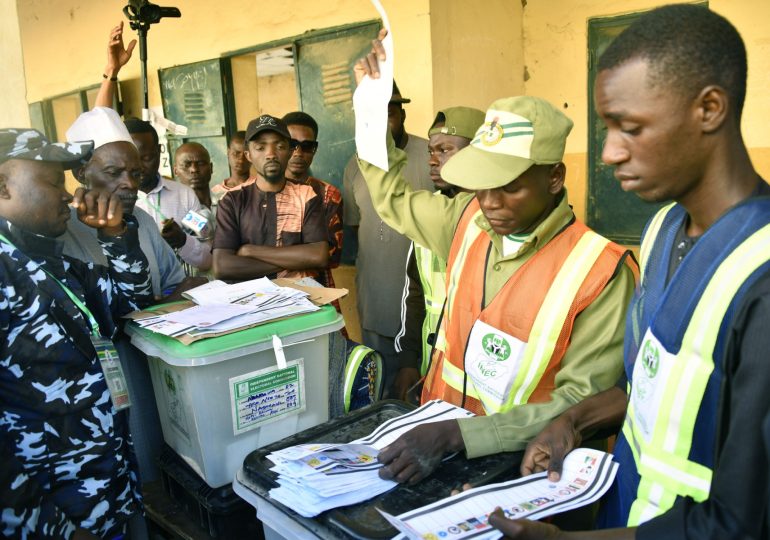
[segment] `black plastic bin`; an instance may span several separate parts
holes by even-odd
[[[349,539],[370,540],[392,538],[397,533],[377,511],[378,508],[395,515],[426,505],[449,495],[452,489],[466,482],[479,485],[513,479],[519,476],[518,472],[523,452],[505,453],[469,460],[461,454],[443,463],[435,473],[414,486],[401,485],[392,490],[360,504],[330,510],[311,519],[303,517],[277,502],[269,498],[269,490],[276,486],[277,475],[268,469],[274,465],[265,456],[276,450],[297,444],[315,442],[348,442],[367,435],[383,422],[416,408],[402,401],[386,400],[312,428],[250,453],[244,461],[242,470],[237,473],[236,479],[239,485],[280,510],[298,524],[307,529],[309,538],[313,536],[326,539]]]
[[[257,520],[254,508],[236,495],[230,485],[217,488],[212,488],[169,447],[165,445],[159,460],[163,488],[172,500],[176,503],[213,538],[226,540],[248,538],[257,540],[263,538],[262,524]]]

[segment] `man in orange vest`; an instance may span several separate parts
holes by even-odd
[[[424,425],[410,431],[380,453],[381,476],[414,484],[432,471],[446,453],[464,450],[469,457],[523,449],[547,422],[580,399],[612,387],[620,373],[626,307],[632,295],[637,265],[625,250],[603,238],[576,219],[568,203],[564,182],[566,169],[562,159],[572,121],[545,100],[532,97],[512,97],[493,102],[472,143],[449,160],[441,172],[449,183],[474,191],[451,199],[411,189],[400,174],[407,157],[388,140],[389,172],[358,160],[377,212],[391,227],[447,259],[447,298],[421,400],[442,399],[475,412],[479,417]],[[377,55],[385,55],[378,42],[374,52],[356,66],[357,75],[377,75]]]

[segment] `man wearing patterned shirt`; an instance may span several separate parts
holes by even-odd
[[[310,186],[288,182],[285,173],[291,154],[289,132],[284,121],[269,115],[263,115],[249,123],[246,132],[246,145],[247,157],[257,173],[256,181],[224,196],[219,204],[213,254],[214,273],[217,278],[238,281],[264,277],[316,277],[328,266],[329,250],[322,200]]]
[[[326,287],[335,287],[331,269],[339,266],[342,253],[343,231],[343,207],[341,191],[335,186],[310,175],[310,167],[318,147],[318,124],[311,116],[306,113],[298,111],[286,114],[283,118],[291,136],[290,144],[291,150],[291,155],[286,172],[286,178],[297,184],[310,186],[323,201],[324,213],[324,219],[327,226],[329,249],[329,261],[328,268],[321,272],[319,281]]]
[[[3,536],[17,538],[116,538],[124,535],[128,519],[141,509],[126,414],[114,405],[126,406],[120,392],[123,378],[108,370],[110,387],[102,367],[114,351],[110,339],[117,330],[114,320],[128,312],[142,307],[153,299],[148,264],[138,245],[136,219],[123,213],[119,195],[79,188],[73,197],[64,188],[64,170],[78,166],[91,153],[92,143],[50,144],[38,131],[27,129],[1,129],[0,134],[0,359],[0,511]],[[64,256],[58,238],[66,231],[72,202],[80,221],[98,230],[99,241],[110,265],[106,268]]]

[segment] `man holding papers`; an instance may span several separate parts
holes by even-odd
[[[573,122],[544,99],[517,96],[494,102],[471,144],[454,155],[442,169],[442,177],[452,184],[472,191],[449,198],[411,189],[401,174],[407,157],[388,140],[388,172],[358,159],[376,209],[386,223],[447,260],[447,299],[421,400],[442,399],[483,416],[417,427],[381,452],[382,475],[403,482],[416,482],[431,472],[447,452],[465,450],[469,457],[521,449],[551,419],[581,399],[611,387],[621,372],[622,329],[627,305],[633,293],[635,266],[628,253],[578,222],[569,206],[564,181],[566,170],[561,158]],[[380,41],[375,41],[375,51],[356,65],[357,76],[377,76],[385,53]]]
[[[602,159],[613,167],[622,187],[649,201],[676,201],[659,212],[646,227],[641,248],[642,284],[631,305],[625,344],[626,381],[569,409],[537,436],[526,452],[522,472],[546,470],[558,478],[563,456],[587,434],[601,427],[623,429],[613,453],[620,466],[615,486],[606,498],[599,525],[631,528],[585,533],[563,533],[546,524],[491,520],[511,538],[761,539],[768,538],[768,458],[760,423],[770,412],[770,372],[768,368],[770,299],[770,189],[752,166],[740,130],[747,75],[746,51],[740,35],[728,21],[704,7],[674,4],[643,15],[610,45],[599,61],[595,86],[596,108],[608,128]]]

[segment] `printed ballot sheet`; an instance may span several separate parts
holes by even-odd
[[[386,57],[385,61],[379,61],[380,76],[375,80],[366,75],[353,94],[353,107],[355,111],[355,138],[357,153],[359,158],[387,171],[389,167],[387,154],[386,141],[388,126],[388,104],[392,95],[394,55],[393,40],[387,15],[379,0],[370,0],[383,21],[383,27],[388,30],[388,34],[382,42]]]
[[[381,479],[378,472],[382,465],[376,460],[379,451],[409,430],[420,424],[473,416],[470,412],[439,400],[434,400],[413,411],[383,423],[367,436],[347,444],[334,444],[314,443],[293,446],[276,451],[267,456],[275,465],[271,470],[277,473],[279,487],[270,490],[270,497],[306,517],[313,517],[328,509],[362,502],[393,488],[397,483]]]
[[[227,284],[221,281],[213,281],[185,292],[184,296],[194,301],[196,305],[191,307],[163,314],[152,314],[134,319],[136,324],[148,330],[172,337],[188,336],[197,338],[229,332],[281,318],[316,311],[320,309],[308,297],[309,293],[289,287],[278,286],[266,278],[262,278],[233,284]]]
[[[438,540],[442,538],[463,539],[496,539],[502,537],[501,533],[488,525],[488,515],[499,506],[508,518],[514,519],[525,518],[535,520],[586,505],[600,498],[611,486],[618,468],[611,455],[597,450],[581,448],[573,451],[565,458],[560,482],[550,482],[544,472],[507,482],[475,488],[396,517],[380,511],[387,520],[402,533],[397,539]]]

